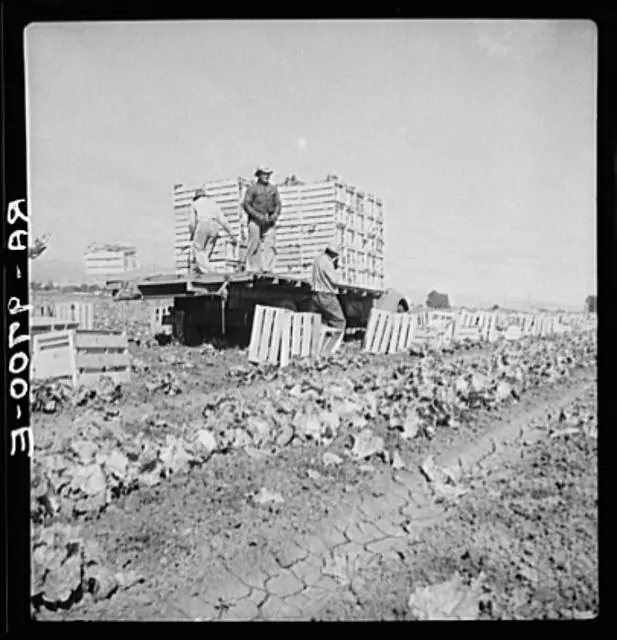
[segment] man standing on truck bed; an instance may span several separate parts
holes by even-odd
[[[344,331],[346,326],[346,322],[343,310],[338,297],[337,275],[336,271],[340,250],[331,242],[321,254],[316,257],[313,264],[312,279],[313,303],[327,325],[337,330]]]
[[[232,232],[226,221],[223,213],[215,199],[208,196],[203,188],[199,188],[195,192],[189,218],[189,229],[191,241],[191,262],[192,270],[196,273],[210,273],[214,271],[210,261],[222,228],[230,237],[232,244],[236,246],[237,242],[233,237]]]
[[[248,187],[244,198],[243,207],[249,218],[248,227],[248,241],[246,265],[246,272],[269,272],[273,271],[276,258],[276,248],[275,227],[281,211],[281,202],[277,187],[269,182],[273,170],[265,166],[259,166],[255,173],[257,181]]]

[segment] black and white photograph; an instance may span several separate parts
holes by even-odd
[[[598,27],[591,19],[361,19],[34,20],[23,32],[27,176],[29,310],[30,502],[30,616],[35,622],[412,621],[592,620],[599,615],[598,551],[597,266]]]

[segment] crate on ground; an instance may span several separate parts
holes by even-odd
[[[318,314],[306,312],[291,312],[290,321],[290,357],[295,358],[305,358],[315,356],[319,350],[319,345],[317,338],[321,329],[321,318]]]
[[[372,309],[365,335],[363,348],[366,352],[378,354],[405,352],[411,348],[413,344],[435,338],[439,333],[438,328],[428,326],[426,312],[397,313],[376,309]]]
[[[33,347],[31,375],[33,380],[69,380],[73,386],[77,386],[77,372],[75,355],[74,330],[61,330],[59,331],[33,333]]]
[[[257,305],[255,309],[248,355],[248,360],[256,364],[267,363],[284,367],[294,358],[317,357],[321,344],[321,318],[318,314],[308,313],[297,313],[286,309]]]
[[[125,332],[98,331],[92,330],[78,330],[75,334],[76,365],[79,384],[87,386],[97,382],[102,375],[111,377],[117,383],[125,383],[130,381],[130,358],[128,348],[128,339]]]
[[[55,317],[60,320],[77,321],[79,324],[79,329],[86,330],[92,330],[94,327],[94,321],[93,304],[90,302],[64,302],[55,304]]]
[[[39,320],[42,318],[53,319],[59,327],[64,323],[77,323],[80,329],[92,330],[94,325],[94,316],[93,303],[89,302],[57,302],[53,304],[47,303],[35,305],[33,308],[32,318]],[[36,326],[45,326],[42,322]]]
[[[377,354],[385,354],[388,349],[394,322],[393,317],[395,314],[386,310],[372,309],[370,314],[366,332],[364,338],[364,343],[363,348],[365,352]]]

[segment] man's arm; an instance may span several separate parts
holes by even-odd
[[[191,204],[189,211],[189,227],[190,239],[193,240],[197,225],[197,212],[195,206]]]
[[[276,223],[280,215],[282,207],[280,196],[279,192],[277,187],[275,185],[274,189],[275,205],[275,209],[271,218],[272,223]]]
[[[338,275],[335,268],[334,262],[327,260],[323,266],[324,275],[327,277],[334,286],[338,286]]]
[[[255,209],[252,205],[255,195],[255,190],[251,184],[247,189],[244,200],[243,205],[244,210],[251,219],[258,223],[262,223],[266,221],[263,215]]]

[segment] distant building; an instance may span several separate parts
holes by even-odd
[[[106,244],[104,245],[90,245],[85,252],[85,264],[86,276],[90,282],[104,283],[108,279],[124,275],[139,268],[139,264],[137,256],[137,251],[134,246],[126,244]]]

